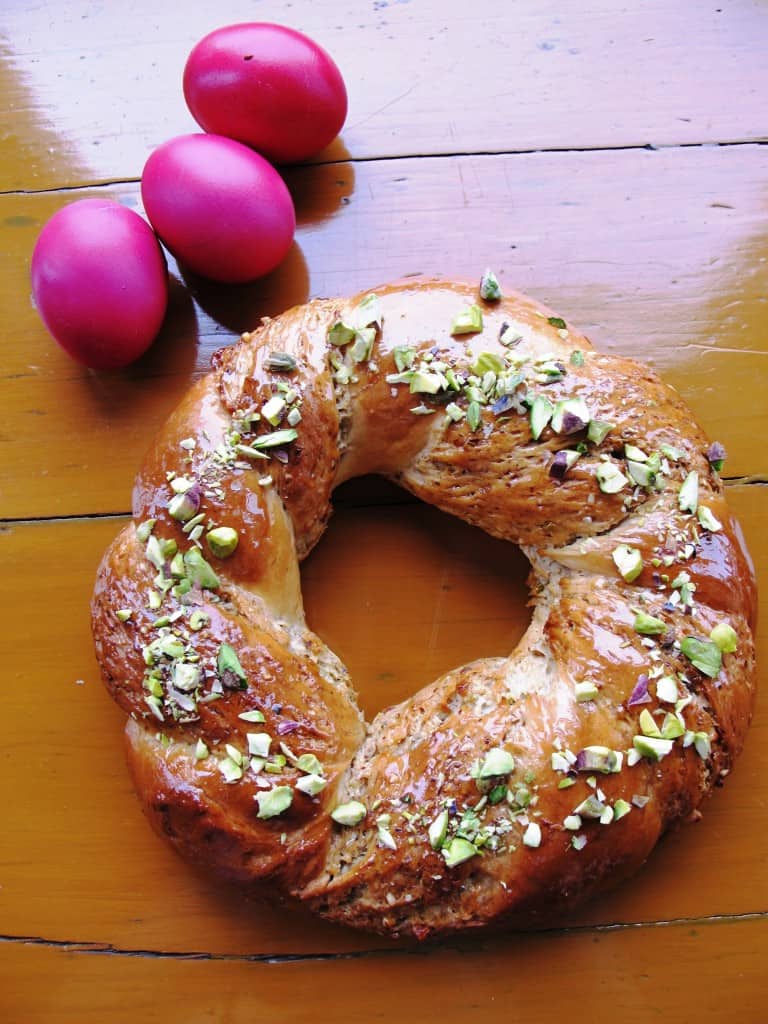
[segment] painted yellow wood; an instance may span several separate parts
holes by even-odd
[[[606,1014],[627,1024],[646,1024],[650,1020],[726,1024],[735,1021],[756,1024],[765,1018],[765,952],[768,945],[768,924],[764,918],[732,922],[686,923],[656,927],[508,937],[474,943],[470,949],[390,953],[351,958],[278,963],[251,962],[243,959],[196,960],[114,955],[16,944],[0,951],[0,991],[7,1019],[26,1024],[86,1024],[183,1021],[194,1024],[222,1021],[239,1024],[265,1019],[282,1024],[304,1024],[311,1020],[331,1020],[344,1024],[390,1019],[406,1022],[442,1022],[446,1020],[518,1020],[538,1024],[570,1019],[599,1020]]]
[[[350,97],[349,114],[339,144],[320,158],[335,157],[346,149],[356,158],[409,155],[704,143],[767,137],[765,44],[768,18],[764,5],[742,0],[716,5],[654,2],[621,7],[608,0],[589,4],[533,0],[512,4],[481,0],[466,5],[453,0],[379,0],[364,4],[350,0],[315,0],[310,4],[282,0],[255,7],[251,0],[229,0],[222,8],[201,0],[186,0],[182,12],[171,4],[134,0],[127,6],[76,0],[65,4],[5,3],[0,88],[6,98],[0,165],[0,190],[38,188],[138,177],[149,152],[168,137],[197,129],[182,97],[181,78],[187,54],[201,36],[224,23],[265,19],[303,30],[328,49],[342,70]]]

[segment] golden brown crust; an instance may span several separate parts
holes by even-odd
[[[215,357],[213,372],[195,386],[166,424],[138,474],[133,518],[102,561],[93,600],[93,632],[105,683],[128,715],[127,746],[133,780],[155,826],[184,856],[229,878],[302,899],[326,917],[384,933],[426,935],[503,922],[528,925],[574,904],[639,867],[666,828],[692,815],[741,750],[754,699],[755,577],[737,524],[727,509],[713,450],[677,394],[631,360],[601,355],[561,320],[522,295],[484,304],[470,285],[432,280],[402,282],[350,300],[316,301],[275,318]],[[458,668],[364,727],[345,669],[304,624],[297,563],[323,533],[334,485],[366,471],[387,474],[426,501],[524,547],[532,566],[533,622],[513,654]],[[451,334],[453,318],[473,304],[482,309],[483,330]],[[208,532],[222,526],[237,548],[217,547]]]

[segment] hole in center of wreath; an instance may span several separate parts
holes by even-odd
[[[346,664],[367,721],[382,709],[405,699],[446,672],[479,658],[508,656],[530,623],[527,560],[517,546],[490,537],[484,532],[415,499],[393,486],[370,477],[341,486],[335,493],[335,511],[324,537],[302,565],[302,586],[308,625]]]

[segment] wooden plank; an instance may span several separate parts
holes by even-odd
[[[727,445],[729,475],[768,474],[766,405],[763,392],[768,344],[768,288],[764,196],[768,180],[766,149],[753,147],[411,160],[316,167],[292,172],[290,180],[300,214],[297,243],[285,266],[257,284],[227,288],[193,280],[187,290],[174,272],[171,311],[162,335],[144,359],[122,373],[98,374],[81,369],[56,348],[30,305],[28,275],[31,252],[41,224],[73,194],[0,197],[0,220],[7,253],[0,281],[0,302],[5,313],[3,366],[0,372],[0,516],[18,518],[127,510],[137,465],[153,434],[193,378],[206,368],[212,352],[267,315],[312,296],[351,293],[409,273],[426,272],[475,278],[488,263],[497,268],[506,284],[536,295],[583,329],[605,350],[645,358],[681,391],[709,432]],[[137,190],[132,186],[104,190],[116,199],[136,206]]]
[[[186,960],[139,956],[128,957],[15,944],[0,953],[0,989],[7,1019],[28,1024],[87,1024],[148,1022],[225,1020],[230,1024],[266,1019],[284,1024],[303,1024],[310,1019],[356,1022],[395,1017],[404,1024],[463,1019],[509,1019],[544,1024],[554,1020],[601,1019],[606,1013],[625,1024],[643,1024],[652,1019],[718,1024],[761,1021],[765,1015],[765,951],[768,944],[768,921],[763,917],[753,920],[626,929],[611,931],[500,938],[463,951],[440,950],[292,963],[254,963],[242,960]]]
[[[0,800],[5,812],[0,839],[0,935],[40,937],[55,941],[105,943],[121,948],[196,953],[277,955],[382,948],[383,941],[333,928],[298,911],[270,910],[190,870],[148,829],[131,789],[120,746],[123,718],[100,687],[89,634],[88,605],[96,564],[122,520],[99,519],[7,526],[0,534],[0,563],[4,568],[0,613],[6,644],[6,671],[0,731]],[[445,669],[476,657],[510,650],[527,623],[524,563],[518,552],[419,504],[366,508],[347,505],[335,516],[325,539],[302,568],[308,620],[347,662],[368,714],[409,694]],[[724,787],[705,805],[703,821],[666,838],[645,870],[633,882],[594,903],[572,921],[582,924],[668,920],[764,911],[768,903],[765,838],[768,828],[764,783],[768,769],[768,688],[763,687],[747,749]],[[768,585],[768,487],[730,487],[731,502],[741,519],[763,586]],[[758,640],[762,679],[768,664],[768,627],[764,619]]]
[[[589,4],[533,0],[504,6],[493,0],[478,0],[470,5],[432,0],[409,3],[380,1],[362,6],[350,0],[323,0],[297,5],[285,0],[254,11],[252,0],[229,0],[223,13],[203,0],[188,0],[181,19],[172,5],[132,0],[128,23],[125,8],[89,0],[73,0],[66,4],[5,4],[0,90],[7,99],[0,163],[0,190],[46,188],[139,176],[147,156],[156,145],[176,134],[196,129],[182,97],[181,78],[186,55],[197,40],[221,23],[263,18],[307,31],[332,53],[345,76],[351,104],[341,142],[355,158],[445,153],[494,152],[765,139],[768,134],[768,115],[763,101],[767,80],[764,52],[768,15],[763,5],[744,0],[719,5],[647,3],[619,8],[609,0]]]

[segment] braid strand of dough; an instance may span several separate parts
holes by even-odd
[[[193,387],[159,434],[135,482],[133,519],[103,557],[93,599],[93,632],[105,683],[127,715],[127,754],[137,791],[153,824],[187,859],[262,892],[295,897],[330,919],[389,934],[425,936],[501,922],[530,927],[636,871],[667,828],[694,815],[704,796],[726,775],[743,742],[754,700],[755,575],[715,467],[718,458],[678,395],[639,363],[594,352],[587,339],[520,294],[484,303],[471,286],[431,279],[397,284],[344,301],[315,301],[270,320],[215,357],[213,371]],[[424,500],[524,549],[531,565],[532,623],[514,652],[455,669],[365,725],[343,664],[304,624],[298,565],[324,532],[334,486],[363,473],[382,473]],[[479,313],[483,329],[451,334],[454,317]]]

